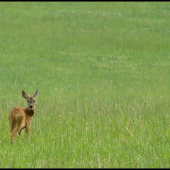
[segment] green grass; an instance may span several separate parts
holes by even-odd
[[[169,153],[170,149],[170,93],[169,89],[170,81],[170,54],[169,50],[170,6],[170,2],[0,2],[0,60],[0,138],[0,168],[166,168],[170,167]],[[27,142],[26,133],[23,132],[20,139],[16,136],[13,145],[10,144],[10,139],[8,115],[13,106],[26,106],[26,101],[22,98],[21,91],[24,90],[31,95],[39,88],[39,94],[36,101],[35,115],[30,128],[30,143]]]

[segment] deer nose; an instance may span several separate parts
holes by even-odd
[[[29,108],[33,108],[33,106],[29,106]]]

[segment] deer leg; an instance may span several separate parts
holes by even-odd
[[[30,126],[30,125],[27,125],[26,127],[26,131],[28,139],[28,143],[30,140],[29,134]]]
[[[13,141],[14,137],[15,137],[15,133],[14,129],[15,127],[15,123],[11,123],[10,127],[11,139],[10,140],[12,145]]]
[[[14,125],[15,124],[11,124],[10,127],[10,133],[12,134],[13,133]]]
[[[12,133],[11,136],[11,145],[13,142],[13,140],[17,131],[17,129],[15,128]]]
[[[17,124],[14,130],[13,129],[13,133],[11,135],[11,143],[13,143],[13,139],[14,139],[16,133],[18,133],[20,137],[20,135],[22,130],[21,125],[22,124]]]
[[[10,140],[12,145],[13,141],[15,134],[13,132],[11,135],[11,139]]]
[[[15,137],[15,133],[12,133],[11,135],[11,139],[10,140],[12,145],[13,141],[14,137]]]
[[[19,131],[18,133],[20,137],[22,130],[26,127],[22,127]]]

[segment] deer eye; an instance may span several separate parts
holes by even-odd
[[[27,102],[29,102],[28,100]]]
[[[35,100],[34,101],[35,103]]]

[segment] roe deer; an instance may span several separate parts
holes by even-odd
[[[11,139],[10,140],[12,145],[16,132],[20,136],[21,133],[24,128],[26,128],[26,132],[28,136],[28,140],[29,138],[29,131],[32,119],[33,115],[34,117],[34,112],[35,98],[36,98],[38,94],[38,90],[35,92],[33,96],[29,97],[29,96],[23,89],[22,94],[22,96],[27,99],[28,107],[21,107],[17,106],[13,107],[9,115],[10,131],[11,135]]]

